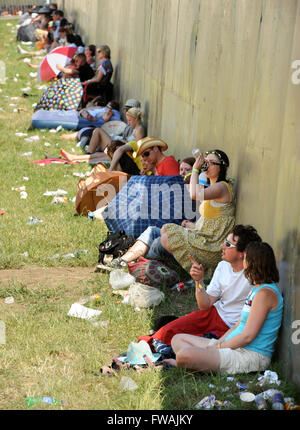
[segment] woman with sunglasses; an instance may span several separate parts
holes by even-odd
[[[97,51],[100,64],[97,70],[95,77],[86,81],[83,83],[84,87],[84,100],[83,104],[86,103],[88,96],[92,95],[94,96],[105,95],[105,91],[106,91],[111,79],[113,72],[113,68],[112,64],[110,60],[111,53],[110,52],[110,48],[106,45],[101,45]]]
[[[283,307],[283,299],[277,285],[279,281],[279,275],[273,250],[270,245],[264,242],[251,242],[247,246],[243,264],[245,275],[252,287],[250,292],[242,309],[239,321],[218,340],[205,338],[186,334],[176,334],[172,340],[172,347],[176,355],[176,359],[165,360],[171,365],[199,371],[210,371],[230,374],[263,371],[269,366],[282,319]],[[197,281],[197,276],[193,278]]]
[[[193,200],[198,200],[202,201],[199,209],[200,217],[198,221],[194,224],[189,221],[183,221],[181,226],[174,224],[165,224],[161,230],[161,244],[164,249],[171,254],[184,269],[189,274],[191,266],[191,261],[188,256],[187,249],[192,256],[203,265],[209,278],[213,272],[221,258],[220,246],[232,228],[235,220],[234,214],[235,210],[232,188],[226,178],[227,170],[229,166],[229,160],[226,154],[220,150],[214,150],[206,153],[205,159],[202,155],[197,157],[193,166],[190,183],[190,195]],[[210,185],[207,189],[199,182],[199,175],[201,170],[205,165],[205,174]]]

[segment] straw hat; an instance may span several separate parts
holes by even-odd
[[[148,149],[157,146],[161,147],[161,151],[165,151],[169,148],[168,147],[167,143],[160,139],[155,137],[153,137],[149,136],[139,140],[137,143],[138,147],[137,151],[133,153],[134,158],[139,156]]]

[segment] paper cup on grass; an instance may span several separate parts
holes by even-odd
[[[249,392],[244,392],[240,393],[240,400],[243,402],[248,404],[254,401],[255,399],[255,395],[253,393]]]

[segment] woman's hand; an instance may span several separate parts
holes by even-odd
[[[181,226],[183,227],[193,229],[195,228],[195,224],[188,220],[183,220]]]
[[[204,163],[204,158],[202,154],[200,154],[196,159],[194,165],[193,164],[193,169],[198,169],[199,171],[202,167]]]

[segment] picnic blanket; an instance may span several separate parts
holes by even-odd
[[[109,230],[113,232],[118,232],[123,231],[128,235],[132,235],[136,238],[149,226],[154,226],[161,227],[167,223],[172,223],[181,224],[184,219],[193,219],[195,215],[192,209],[192,201],[180,175],[175,176],[132,176],[115,197],[107,206],[102,215]]]

